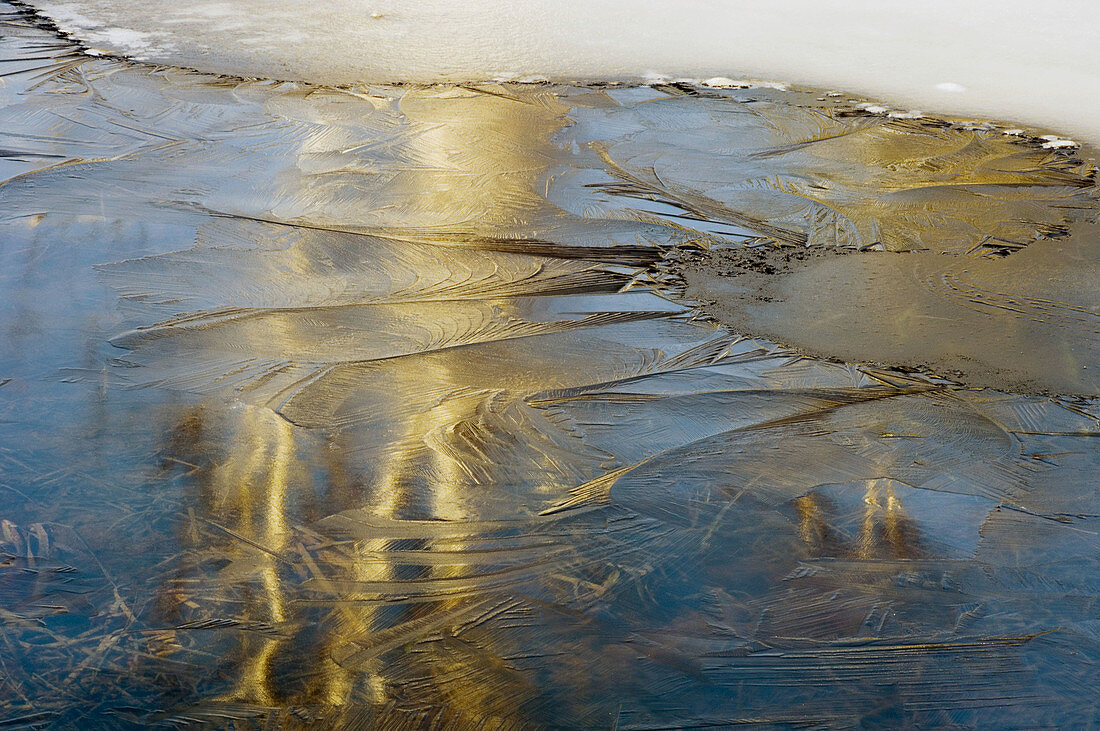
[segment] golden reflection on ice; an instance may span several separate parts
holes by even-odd
[[[459,88],[442,95],[416,90],[402,97],[400,108],[413,124],[423,127],[404,152],[414,163],[403,177],[404,195],[416,202],[421,220],[453,230],[466,229],[485,235],[507,235],[534,205],[533,184],[547,163],[536,149],[559,124],[551,101],[529,113],[530,100],[502,98]],[[290,512],[301,508],[287,503],[288,491],[299,492],[289,482],[296,456],[292,425],[266,408],[244,408],[235,412],[239,418],[223,427],[227,459],[213,468],[206,501],[212,506],[206,519],[214,525],[225,512],[237,518],[219,527],[234,540],[233,553],[254,562],[259,583],[243,614],[277,628],[297,622],[284,582],[287,557],[294,555]],[[328,505],[326,510],[354,509],[385,520],[399,521],[410,511],[423,519],[455,521],[477,519],[470,511],[471,474],[455,457],[432,447],[432,440],[446,440],[456,427],[473,417],[485,394],[444,399],[417,410],[395,401],[372,416],[387,425],[388,445],[372,467],[373,479],[343,505]],[[319,667],[309,669],[324,685],[309,692],[335,708],[361,699],[380,705],[391,701],[390,661],[378,655],[350,669],[332,663],[329,652],[385,630],[406,613],[371,599],[373,592],[352,592],[342,595],[332,618],[337,631],[325,639]],[[244,632],[235,654],[239,659],[238,682],[221,700],[272,706],[281,704],[275,662],[288,643],[286,637]],[[351,543],[346,566],[310,563],[314,580],[338,579],[368,586],[400,583],[402,567],[387,560],[395,556],[393,538],[371,538]],[[245,340],[235,345],[242,353],[268,351],[270,359],[290,361],[321,355],[308,332],[277,315],[263,327],[241,330]],[[429,335],[419,346],[447,345],[445,334],[453,329],[448,304],[408,307],[402,330]],[[465,375],[439,360],[397,371],[401,393],[431,390],[434,384],[461,384]],[[450,560],[431,563],[422,578],[432,581],[463,577],[468,568],[462,561],[464,540],[434,540],[431,550]],[[478,716],[493,692],[472,686],[451,700]],[[199,588],[206,601],[233,595],[244,578],[239,572],[220,572],[227,584],[220,589]],[[507,297],[487,301],[498,318],[521,321],[525,314]],[[447,676],[463,676],[462,652],[447,651],[440,672]],[[468,602],[460,598],[436,602],[434,611],[444,614]],[[314,268],[299,247],[290,266],[304,272]],[[325,151],[307,142],[301,153],[305,159]],[[455,211],[469,211],[470,219],[455,220]],[[445,642],[462,642],[444,629]],[[285,350],[271,350],[274,342]]]
[[[863,519],[857,543],[857,557],[865,559],[879,558],[884,554],[903,559],[915,558],[921,554],[916,542],[919,537],[916,533],[889,481],[873,481],[868,483],[866,492],[863,498],[865,507]]]
[[[415,163],[401,189],[403,196],[412,201],[428,224],[482,236],[500,236],[529,227],[544,205],[534,185],[551,161],[549,138],[562,125],[567,108],[551,94],[522,91],[512,95],[493,88],[485,90],[474,86],[412,91],[402,95],[398,106],[409,123],[420,130],[408,144],[408,156]]]

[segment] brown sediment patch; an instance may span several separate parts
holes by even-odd
[[[1100,228],[1085,222],[1072,227],[1067,237],[1039,242],[1005,258],[961,257],[929,252],[890,252],[768,247],[678,253],[675,258],[684,280],[686,297],[697,302],[704,313],[746,334],[770,338],[808,354],[856,362],[878,362],[906,368],[926,369],[971,385],[1027,393],[1100,394],[1100,243]]]

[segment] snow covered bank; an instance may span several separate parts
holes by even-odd
[[[851,0],[839,4],[813,0],[605,0],[596,3],[577,0],[478,0],[460,3],[447,0],[330,0],[322,5],[288,0],[205,0],[169,5],[160,0],[29,0],[64,29],[95,47],[137,59],[242,75],[299,79],[322,83],[467,81],[497,78],[572,80],[637,80],[659,75],[702,79],[714,76],[757,77],[820,86],[834,86],[929,111],[1012,119],[1100,140],[1100,5],[1092,0],[1052,0],[1041,5],[1023,0],[923,0]]]

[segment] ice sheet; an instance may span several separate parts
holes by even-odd
[[[1096,213],[1089,167],[1072,149],[945,119],[897,120],[814,96],[770,89],[722,90],[670,85],[625,90],[507,84],[343,89],[222,78],[85,57],[14,13],[1,14],[0,364],[0,724],[83,728],[170,725],[303,728],[718,727],[750,722],[775,726],[1088,726],[1100,714],[1093,686],[1099,654],[1098,400],[997,392],[926,374],[804,356],[706,319],[688,299],[675,254],[713,250],[844,251],[883,258],[916,246],[947,262],[999,262],[1001,282],[1032,252],[1054,274],[1080,265],[1046,247],[1075,250],[1070,220]],[[892,187],[903,197],[925,189],[940,215],[876,204]],[[701,163],[698,145],[723,148],[724,165]]]
[[[657,76],[734,81],[746,78],[844,88],[906,113],[909,109],[1013,119],[1100,142],[1100,10],[1091,0],[1057,0],[1040,4],[1019,0],[982,0],[978,2],[875,0],[823,3],[815,0],[677,1],[482,0],[459,3],[436,0],[411,4],[394,0],[341,0],[318,6],[289,0],[229,2],[210,0],[165,6],[160,0],[108,0],[104,2],[30,0],[63,29],[95,47],[147,61],[196,67],[209,72],[329,83],[384,82],[434,83],[508,78],[566,80],[637,80]]]

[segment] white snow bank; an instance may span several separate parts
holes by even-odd
[[[846,0],[464,0],[331,0],[313,3],[302,0],[198,0],[171,4],[160,0],[30,0],[62,28],[96,47],[140,60],[189,66],[207,71],[328,83],[469,81],[499,78],[569,80],[637,80],[661,76],[702,79],[755,77],[816,86],[844,87],[898,106],[914,106],[936,112],[1013,119],[1100,141],[1100,3],[1095,0],[971,0]]]

